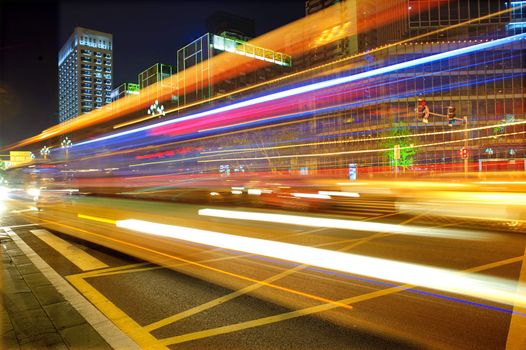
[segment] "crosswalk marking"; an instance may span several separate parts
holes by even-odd
[[[83,271],[86,271],[110,267],[109,266],[72,244],[56,236],[44,229],[29,230],[32,233],[48,245],[56,250]]]

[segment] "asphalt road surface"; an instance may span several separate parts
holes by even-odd
[[[371,257],[500,278],[516,285],[521,275],[526,239],[520,232],[507,231],[503,225],[474,226],[467,222],[424,215],[415,216],[392,213],[352,217],[355,221],[386,223],[410,227],[447,229],[443,237],[353,229],[339,229],[198,216],[200,206],[115,199],[79,198],[35,212],[29,202],[6,200],[0,220],[0,227],[8,227],[82,295],[142,348],[207,349],[524,349],[524,309],[489,300],[359,275],[339,272],[298,263],[174,239],[149,235],[116,227],[112,222],[116,220],[137,219],[219,232],[271,241],[278,241]],[[342,218],[325,214],[295,213],[308,216]],[[285,214],[281,211],[248,209],[259,212]]]

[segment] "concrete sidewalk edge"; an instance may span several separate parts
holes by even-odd
[[[56,289],[86,321],[89,325],[95,329],[104,340],[114,349],[141,349],[129,336],[124,333],[103,314],[77,291],[61,276],[55,271],[39,256],[12,230],[8,227],[3,227],[4,231],[16,245],[49,281]]]

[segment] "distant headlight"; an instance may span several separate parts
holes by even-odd
[[[8,193],[9,191],[7,187],[1,186],[0,187],[0,200],[5,199],[9,198],[8,197]]]
[[[40,193],[40,189],[34,188],[30,188],[26,190],[27,194],[33,197],[39,197]]]

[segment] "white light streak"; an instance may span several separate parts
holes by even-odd
[[[522,33],[515,35],[506,37],[478,44],[441,53],[431,55],[379,68],[364,72],[311,84],[274,93],[213,109],[162,122],[133,129],[85,141],[77,144],[79,146],[127,135],[138,132],[195,119],[230,111],[262,103],[268,102],[318,90],[352,82],[359,80],[397,71],[403,69],[418,66],[440,60],[459,56],[498,46],[509,44],[526,38],[526,33]]]
[[[319,191],[317,192],[321,195],[334,196],[339,197],[337,196],[344,197],[351,197],[355,198],[360,197],[359,193],[353,192],[349,192],[331,191]]]
[[[240,236],[184,227],[156,223],[133,219],[116,221],[117,227],[159,236],[182,240],[200,244],[280,259],[337,271],[418,286],[485,299],[510,305],[526,307],[526,295],[515,293],[517,287],[516,283],[503,279],[475,274],[467,274],[451,270],[358,255],[286,243]]]
[[[358,231],[379,232],[408,235],[435,237],[453,239],[464,239],[477,240],[490,239],[492,234],[452,229],[433,228],[417,226],[390,224],[365,221],[337,219],[319,217],[295,215],[279,214],[260,212],[214,209],[207,208],[198,210],[199,215],[231,219],[257,221],[313,227],[322,227]]]
[[[9,189],[7,187],[1,186],[0,187],[0,200],[4,200],[9,198],[8,197]]]
[[[248,189],[248,194],[251,195],[261,195],[263,191],[260,189]]]
[[[331,197],[327,195],[323,194],[307,193],[290,193],[295,197],[301,198],[320,199],[331,199]]]

